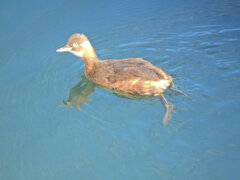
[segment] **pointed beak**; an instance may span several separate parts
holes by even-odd
[[[56,50],[56,52],[68,52],[72,50],[72,48],[70,47],[63,46],[65,47],[62,47]]]

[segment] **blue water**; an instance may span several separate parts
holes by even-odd
[[[240,174],[240,69],[240,2],[236,0],[207,0],[197,1],[193,0],[165,1],[158,0],[124,1],[71,0],[45,1],[15,1],[1,2],[0,10],[0,101],[0,179],[6,180],[59,179],[97,179],[112,180],[135,179],[139,180],[180,179],[240,179]],[[84,66],[82,61],[70,54],[56,53],[55,50],[65,44],[69,36],[76,32],[85,33],[93,45],[100,59],[114,58],[141,57],[162,68],[175,78],[175,85],[190,96],[192,100],[175,94],[165,95],[166,99],[178,108],[178,112],[173,114],[172,119],[167,126],[162,125],[164,109],[160,101],[132,100],[122,98],[97,87],[88,98],[81,95],[92,90],[91,84],[82,91],[87,81],[83,76]],[[70,109],[58,104],[71,99]],[[78,103],[83,104],[78,111]]]

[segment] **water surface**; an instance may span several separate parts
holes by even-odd
[[[1,34],[0,39],[0,117],[0,179],[144,179],[239,179],[240,157],[240,124],[239,120],[240,104],[240,5],[239,1],[230,0],[212,1],[207,0],[199,1],[190,0],[170,1],[104,1],[61,1],[9,1],[1,2],[0,13]],[[100,88],[95,88],[93,93],[87,99],[79,99],[86,103],[81,106],[81,110],[70,105],[70,109],[57,106],[72,97],[71,93],[80,91],[85,82],[83,61],[70,54],[59,54],[54,51],[65,44],[69,36],[77,32],[84,33],[88,36],[100,59],[114,58],[141,57],[162,68],[174,77],[176,86],[192,97],[193,101],[175,94],[165,96],[178,110],[167,127],[162,125],[164,109],[160,101],[132,100],[118,97]],[[93,90],[90,84],[85,92]]]

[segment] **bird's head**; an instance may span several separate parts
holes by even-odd
[[[90,42],[87,37],[83,34],[73,34],[69,39],[66,45],[56,50],[58,52],[69,52],[81,58],[86,57],[95,57],[96,55],[94,50]]]

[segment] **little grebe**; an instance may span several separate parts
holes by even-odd
[[[83,34],[73,34],[69,39],[66,45],[55,51],[60,52],[70,52],[78,57],[82,58],[85,64],[85,76],[90,80],[96,84],[110,89],[134,95],[149,96],[159,96],[164,105],[166,109],[166,113],[163,122],[166,125],[171,118],[171,110],[176,111],[176,109],[169,103],[166,100],[163,96],[163,92],[164,92],[169,88],[180,93],[182,93],[179,89],[174,88],[173,79],[170,75],[160,68],[153,65],[149,62],[141,58],[130,58],[119,60],[114,60],[110,59],[104,60],[99,60],[95,52],[95,51],[87,37]]]

